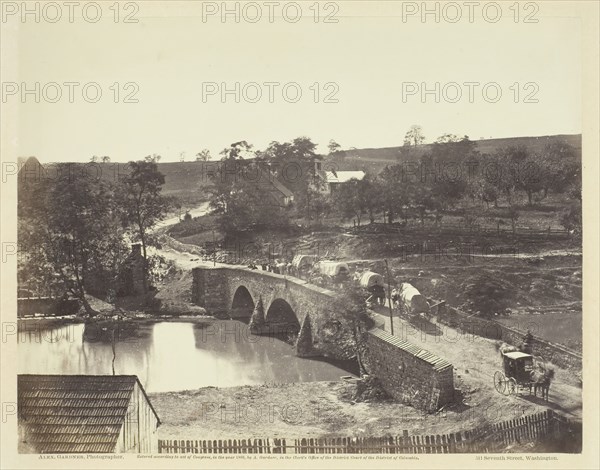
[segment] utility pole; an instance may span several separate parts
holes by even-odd
[[[385,263],[387,275],[388,291],[388,304],[389,308],[390,326],[390,331],[392,336],[394,335],[393,314],[392,302],[391,295],[391,283],[389,267],[387,258],[386,260],[385,258]]]

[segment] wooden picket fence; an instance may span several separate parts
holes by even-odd
[[[409,453],[475,453],[498,452],[512,444],[522,444],[539,441],[567,433],[567,428],[573,425],[569,420],[549,410],[539,413],[466,431],[440,435],[432,435],[410,436],[406,430],[402,436],[378,437],[346,437],[279,439],[275,438],[263,439],[184,440],[159,440],[158,447],[159,453],[189,453],[212,454],[218,453],[237,454],[260,453],[269,454],[320,454],[324,453],[351,454],[374,453],[378,454]]]

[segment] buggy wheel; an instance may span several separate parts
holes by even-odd
[[[506,384],[507,390],[507,395],[516,395],[517,391],[517,383],[515,379],[511,377],[509,377]]]
[[[496,371],[494,375],[494,386],[497,392],[503,394],[504,394],[506,386],[505,377],[503,373],[499,371]]]

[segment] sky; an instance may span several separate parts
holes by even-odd
[[[302,16],[296,24],[279,15],[269,22],[267,6],[260,1],[261,16],[254,24],[248,21],[256,11],[247,10],[245,16],[221,18],[219,14],[203,17],[201,2],[173,2],[167,7],[159,2],[136,2],[135,23],[124,23],[124,8],[116,23],[107,3],[103,3],[102,18],[96,23],[87,22],[76,12],[72,23],[66,19],[67,9],[58,22],[20,20],[18,14],[10,17],[5,26],[14,30],[16,60],[2,70],[3,87],[14,81],[18,91],[3,89],[3,103],[11,103],[17,130],[15,146],[18,156],[36,156],[41,162],[88,161],[92,155],[111,157],[112,161],[126,161],[157,153],[164,161],[193,160],[196,153],[207,147],[214,158],[231,143],[245,140],[262,150],[272,141],[288,141],[299,136],[309,136],[324,153],[330,139],[336,140],[344,149],[401,146],[405,133],[412,124],[420,125],[428,143],[443,134],[469,135],[471,139],[581,133],[582,62],[580,17],[567,9],[551,12],[542,2],[534,16],[538,23],[524,23],[524,9],[516,22],[509,3],[502,3],[502,18],[494,24],[477,11],[471,24],[464,9],[458,22],[447,21],[453,11],[439,17],[402,16],[401,1],[372,4],[336,2],[335,23],[315,22],[310,2],[301,4]],[[35,102],[36,94],[21,95],[23,85],[33,90],[37,81],[40,85],[39,102]],[[437,82],[440,91],[421,96],[422,89],[434,90]],[[221,3],[205,2],[204,8],[219,8]],[[221,94],[224,89],[234,90],[239,82],[239,93]],[[69,85],[73,81],[73,102],[69,102]],[[103,93],[97,102],[93,102],[97,88]],[[81,90],[88,82],[87,96]],[[474,92],[470,103],[469,85]],[[498,89],[502,95],[494,102]]]

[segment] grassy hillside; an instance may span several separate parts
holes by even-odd
[[[176,162],[174,163],[159,163],[159,169],[166,176],[165,193],[178,196],[188,203],[201,200],[208,197],[203,191],[209,182],[208,174],[215,162]],[[348,151],[348,156],[344,159],[333,162],[328,158],[329,164],[339,169],[355,170],[359,169],[377,173],[387,165],[398,162],[400,157],[400,146],[376,149],[355,149]],[[577,135],[564,135],[529,137],[521,137],[483,140],[478,140],[477,145],[480,153],[492,153],[497,149],[508,146],[517,146],[522,145],[528,147],[530,151],[535,152],[541,151],[547,144],[554,141],[563,140],[581,152],[581,134]],[[429,150],[431,145],[427,144],[417,148],[409,158],[414,161]]]
[[[174,196],[181,200],[184,207],[192,207],[208,200],[209,196],[205,190],[210,182],[210,173],[215,170],[217,162],[167,162],[158,164],[159,169],[165,176],[164,194]],[[335,168],[341,170],[363,170],[374,173],[378,173],[387,165],[400,162],[400,147],[389,147],[376,149],[354,149],[347,151],[347,155],[343,160],[326,158],[326,167]],[[477,145],[480,153],[493,153],[496,149],[511,145],[513,146],[524,145],[534,152],[540,151],[550,142],[561,140],[565,141],[581,152],[581,134],[577,135],[564,135],[477,140]],[[96,163],[93,171],[108,179],[115,179],[126,172],[126,163]],[[416,148],[408,158],[411,161],[415,161],[430,149],[430,143]]]
[[[374,148],[347,150],[347,155],[343,160],[337,159],[326,159],[339,170],[360,169],[371,172],[377,173],[387,165],[399,162],[402,158],[400,153],[401,147]],[[492,154],[498,149],[509,146],[525,146],[533,153],[542,151],[547,144],[562,140],[581,152],[582,140],[581,134],[575,135],[559,135],[549,136],[505,138],[476,140],[477,146],[480,153]],[[425,144],[414,149],[407,160],[418,161],[421,156],[430,150],[432,144]]]

